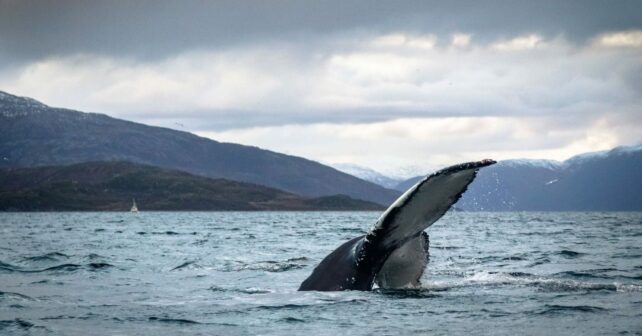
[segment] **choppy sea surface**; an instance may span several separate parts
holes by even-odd
[[[296,292],[297,288],[322,258],[346,240],[364,233],[380,214],[371,212],[145,212],[127,213],[0,213],[0,335],[406,335],[415,334],[446,335],[567,335],[642,334],[642,213],[450,213],[427,230],[431,241],[431,260],[420,289],[331,292]]]

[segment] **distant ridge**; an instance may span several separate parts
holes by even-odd
[[[480,171],[477,178],[471,185],[456,206],[464,210],[475,211],[642,211],[642,145],[617,147],[611,150],[577,155],[563,162],[547,160],[506,160]],[[403,191],[423,177],[415,177],[399,184],[396,188]]]
[[[126,162],[91,162],[64,166],[54,166],[30,168],[8,168],[0,169],[0,211],[129,211],[134,197],[140,210],[338,210],[382,210],[383,206],[371,202],[356,200],[344,195],[327,196],[318,198],[306,198],[279,190],[258,185],[222,179],[215,179],[192,175],[188,173]]]
[[[122,160],[181,170],[203,176],[248,182],[272,187],[301,195],[314,197],[341,194],[386,205],[395,199],[400,193],[360,179],[314,161],[248,146],[219,142],[182,131],[150,126],[113,118],[102,114],[86,113],[60,108],[53,108],[29,98],[16,96],[0,91],[0,167],[33,167],[51,165],[65,165],[82,162]]]
[[[353,164],[342,163],[340,164],[332,164],[333,167],[338,170],[349,174],[384,187],[387,188],[393,189],[404,179],[398,178],[389,177],[376,171],[372,169]]]

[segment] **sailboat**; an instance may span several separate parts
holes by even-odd
[[[137,213],[138,211],[138,209],[134,198],[133,200],[133,204],[130,211],[131,212]]]

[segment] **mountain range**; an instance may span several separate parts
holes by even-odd
[[[113,118],[103,114],[81,112],[67,109],[51,107],[32,99],[0,92],[0,168],[12,168],[64,165],[95,161],[127,161],[183,171],[206,177],[221,178],[267,186],[307,197],[327,196],[340,194],[386,205],[395,199],[400,193],[342,172],[314,161],[254,147],[216,141],[186,132],[151,126]]]
[[[506,160],[480,171],[476,179],[455,206],[461,210],[484,211],[642,211],[642,145],[628,147],[617,147],[608,151],[581,154],[562,162],[547,160]],[[407,189],[424,177],[418,176],[398,184],[395,188],[401,191]]]
[[[370,202],[358,200],[342,195],[307,198],[273,188],[242,182],[198,176],[183,172],[127,162],[91,162],[62,166],[53,166],[26,168],[8,168],[0,169],[0,211],[99,211],[128,210],[134,197],[141,210],[336,210],[382,210],[383,206]]]
[[[226,179],[230,183],[243,182],[246,193],[252,193],[250,186],[268,188],[276,204],[287,198],[291,203],[281,209],[312,209],[313,202],[329,202],[335,209],[343,201],[360,209],[371,205],[355,203],[361,200],[387,205],[424,176],[418,176],[404,181],[381,174],[371,169],[350,164],[337,165],[333,168],[310,160],[249,146],[219,142],[182,131],[150,126],[113,118],[103,114],[87,113],[48,106],[31,98],[20,97],[0,91],[0,169],[4,169],[5,179],[3,183],[8,183],[19,168],[74,165],[78,163],[103,161],[100,165],[108,165],[112,161],[126,161],[189,173],[192,178],[208,177],[210,180],[198,180],[211,186],[211,191],[224,189],[220,183]],[[628,147],[618,147],[608,151],[581,154],[562,162],[547,160],[505,160],[480,171],[477,178],[456,205],[457,209],[477,211],[621,211],[642,210],[642,145]],[[241,197],[236,205],[228,205],[228,209],[261,208],[256,202],[264,202]],[[38,177],[42,172],[34,170],[27,173]],[[78,169],[91,167],[75,166],[75,173],[82,174]],[[211,179],[219,179],[219,185],[213,185]],[[146,176],[162,176],[150,171]],[[36,190],[22,186],[20,190]],[[103,177],[100,183],[109,183]],[[59,170],[64,167],[48,167]]]

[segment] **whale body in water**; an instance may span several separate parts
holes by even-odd
[[[304,291],[314,290],[318,291],[371,290],[375,283],[381,288],[404,288],[417,286],[428,262],[429,237],[424,230],[441,218],[466,190],[468,186],[474,179],[479,169],[494,164],[494,160],[481,161],[464,163],[446,168],[427,176],[404,193],[382,214],[366,235],[353,238],[340,246],[322,260],[312,273],[300,286],[299,290]]]

